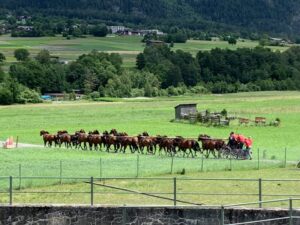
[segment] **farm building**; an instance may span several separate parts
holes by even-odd
[[[180,104],[175,107],[175,119],[182,119],[186,116],[190,115],[191,114],[196,114],[197,112],[197,104]]]

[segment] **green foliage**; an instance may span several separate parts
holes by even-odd
[[[35,27],[30,31],[20,31],[16,28],[13,34],[16,36],[33,36],[50,35],[54,33],[60,33],[65,30],[71,35],[74,35],[79,29],[82,34],[86,31],[86,26],[75,26],[79,23],[69,23],[65,24],[67,19],[72,18],[89,21],[96,24],[104,22],[108,24],[129,24],[141,26],[158,27],[170,33],[174,30],[174,27],[191,31],[206,31],[213,34],[228,33],[228,32],[239,33],[245,36],[256,36],[252,33],[263,32],[279,34],[299,35],[299,22],[294,19],[298,17],[299,1],[289,0],[284,1],[276,0],[257,0],[254,5],[253,1],[231,0],[224,1],[220,0],[216,0],[212,2],[207,0],[199,0],[195,1],[189,0],[174,1],[166,0],[158,0],[153,3],[153,0],[136,1],[100,0],[80,1],[72,0],[33,1],[29,0],[2,0],[1,4],[2,8],[7,9],[18,14],[29,14],[34,16],[30,21]],[[9,24],[15,25],[17,21],[15,17],[9,17]]]
[[[50,58],[50,53],[49,51],[44,49],[45,50],[41,50],[36,57],[36,59],[39,63],[43,64],[47,64],[50,63],[51,57]]]
[[[0,53],[0,63],[3,63],[6,59],[5,55],[2,53]]]
[[[190,53],[184,52],[178,49],[176,52],[172,52],[169,47],[165,46],[155,46],[153,47],[146,47],[143,54],[139,54],[139,61],[142,57],[145,62],[144,70],[147,70],[157,75],[160,80],[161,80],[163,89],[171,86],[178,86],[182,82],[188,86],[195,86],[200,79],[199,71],[201,71],[197,62]]]
[[[188,38],[188,37],[185,33],[181,32],[179,32],[175,33],[167,34],[167,35],[162,37],[161,39],[165,42],[171,44],[172,42],[174,47],[174,43],[186,43],[186,42]]]
[[[19,61],[24,61],[28,59],[30,54],[28,50],[26,49],[16,49],[14,52],[14,57]]]
[[[42,101],[40,97],[39,93],[37,93],[37,92],[26,87],[23,87],[18,98],[17,102],[20,103],[41,103]]]
[[[237,41],[234,37],[231,37],[228,39],[228,43],[234,45],[238,42]]]
[[[11,91],[6,87],[4,86],[6,85],[2,84],[0,86],[0,104],[3,105],[8,105],[14,103],[13,95]]]
[[[91,30],[91,34],[97,37],[105,37],[108,33],[108,31],[107,26],[102,24],[103,25],[98,25],[94,26]]]
[[[142,70],[145,66],[145,62],[146,64],[144,55],[143,53],[139,53],[137,56],[136,61],[136,65],[137,69]]]

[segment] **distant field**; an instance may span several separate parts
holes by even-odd
[[[79,38],[68,40],[60,36],[54,37],[30,38],[13,38],[7,35],[3,36],[0,36],[0,51],[6,55],[8,64],[15,61],[13,54],[14,50],[18,48],[27,48],[33,56],[42,49],[47,49],[54,55],[61,57],[61,59],[70,60],[75,60],[79,55],[90,52],[94,49],[100,51],[120,53],[123,57],[124,61],[124,66],[131,67],[135,65],[135,56],[145,48],[145,44],[141,42],[142,37],[114,36],[110,36],[103,38],[90,37],[84,38]],[[222,41],[204,41],[190,40],[184,44],[175,44],[174,50],[181,49],[189,52],[194,55],[201,50],[209,50],[216,47],[220,48],[237,49],[235,48],[246,47],[253,48],[257,46],[259,42],[246,40],[242,41],[238,41],[237,45],[230,45],[226,42]],[[274,50],[284,51],[288,47],[270,47]]]

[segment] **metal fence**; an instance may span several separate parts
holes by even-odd
[[[267,222],[283,221],[287,221],[289,225],[293,225],[295,220],[299,220],[300,216],[293,215],[293,210],[294,212],[293,206],[293,202],[298,201],[300,201],[300,198],[291,198],[287,199],[281,199],[265,201],[253,202],[234,204],[221,206],[221,225],[237,225],[256,224],[261,224]],[[264,203],[279,203],[282,202],[288,202],[288,216],[284,217],[280,217],[267,219],[256,220],[254,221],[249,221],[233,223],[225,223],[225,209],[228,208],[238,207],[252,205],[257,204],[261,205]]]
[[[2,162],[0,166],[0,171],[3,176],[17,176],[21,179],[24,177],[42,176],[49,177],[71,177],[74,173],[74,169],[81,168],[85,168],[76,172],[78,176],[82,177],[91,176],[103,178],[110,177],[130,177],[153,176],[164,174],[172,174],[184,172],[195,172],[218,171],[230,171],[247,169],[260,170],[261,168],[286,167],[289,162],[287,160],[287,150],[284,151],[284,157],[275,159],[266,159],[265,152],[264,150],[262,155],[258,148],[257,154],[253,160],[217,159],[207,159],[203,156],[196,158],[170,157],[164,157],[125,154],[120,154],[121,158],[112,158],[104,156],[97,158],[91,158],[87,160],[76,160],[68,159],[64,160],[46,159],[40,162],[34,163],[30,161],[17,164],[7,161]],[[159,162],[160,166],[156,166]]]
[[[215,196],[215,198],[220,198],[223,196],[227,196],[233,199],[234,197],[241,198],[246,196],[252,199],[257,197],[258,203],[258,207],[263,207],[263,201],[267,198],[290,197],[296,198],[300,197],[299,190],[300,179],[249,179],[227,178],[185,178],[177,177],[155,178],[127,178],[113,177],[109,178],[89,177],[11,177],[0,177],[0,183],[5,184],[6,187],[0,191],[3,201],[2,203],[11,205],[14,203],[26,203],[21,200],[14,200],[14,196],[26,195],[27,199],[30,195],[50,195],[54,194],[62,196],[68,194],[80,194],[85,196],[89,196],[87,201],[90,205],[94,204],[96,196],[103,195],[131,195],[135,196],[142,195],[165,200],[166,204],[175,206],[179,203],[186,205],[202,205],[201,199],[205,196]],[[61,184],[81,184],[86,189],[82,190],[63,191],[59,190],[52,190],[52,186],[36,188],[34,181],[49,180],[55,181],[56,187],[61,190]],[[295,192],[278,192],[281,190],[275,190],[275,192],[271,192],[267,185],[270,184],[277,187],[282,187],[290,186],[292,182]],[[214,183],[209,185],[218,186],[220,191],[213,190],[213,192],[205,191],[201,191],[201,185],[206,185],[206,182]],[[21,181],[29,181],[32,185],[32,189],[23,189],[21,185]],[[234,189],[235,184],[241,185],[246,192],[236,192]],[[135,190],[129,185],[135,182],[138,189],[146,186],[147,190]],[[159,190],[153,186],[156,184],[163,184],[159,187],[167,186],[167,190],[163,189]],[[100,200],[104,198],[99,198],[96,204],[104,204]],[[123,185],[124,181],[128,182],[128,186]],[[136,182],[144,182],[141,186]],[[63,203],[54,201],[50,203]],[[112,199],[110,204],[115,204]],[[95,190],[101,186],[101,190]],[[7,194],[7,200],[4,199]],[[228,189],[226,185],[231,188]],[[145,204],[143,201],[141,204]],[[123,203],[127,204],[128,202]]]

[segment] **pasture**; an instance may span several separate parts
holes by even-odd
[[[220,138],[227,138],[231,130],[254,138],[253,155],[253,161],[208,159],[203,161],[200,155],[196,159],[175,157],[172,172],[171,168],[171,158],[164,156],[140,155],[137,170],[137,154],[112,154],[96,151],[86,151],[70,149],[51,149],[40,147],[34,147],[0,151],[0,166],[1,176],[27,177],[34,176],[50,176],[56,178],[51,180],[45,179],[32,180],[23,178],[20,185],[18,178],[13,185],[17,190],[20,186],[25,192],[61,190],[65,191],[72,190],[82,191],[90,187],[74,178],[79,177],[151,177],[155,176],[208,178],[225,177],[250,178],[274,178],[299,179],[299,170],[294,170],[295,162],[300,159],[299,149],[300,111],[300,92],[259,92],[221,95],[183,96],[178,97],[145,99],[117,99],[113,102],[53,102],[35,105],[0,106],[0,139],[4,140],[10,136],[19,137],[20,143],[28,143],[42,145],[42,139],[39,135],[39,131],[44,129],[52,133],[65,129],[72,133],[82,128],[87,131],[97,129],[101,131],[115,128],[120,131],[124,131],[131,135],[136,135],[146,130],[152,135],[164,135],[173,136],[180,135],[184,137],[195,138],[201,133]],[[225,108],[231,114],[253,119],[257,116],[265,116],[269,121],[279,117],[282,121],[280,127],[264,126],[247,126],[234,123],[228,127],[217,127],[194,124],[170,122],[174,117],[174,106],[181,103],[198,103],[198,111],[204,110],[219,111]],[[73,202],[84,203],[88,198],[88,194],[81,195],[69,194],[62,196],[58,194],[40,195],[34,194],[17,194],[14,199],[21,202],[46,202],[68,203]],[[134,204],[140,200],[147,204],[154,204],[156,199],[134,198],[129,195],[108,195],[104,198],[102,193],[96,198],[99,203],[109,203],[110,198],[116,203],[129,203]],[[128,181],[110,181],[116,185],[123,184],[138,190],[153,191],[155,187],[164,192],[171,188],[169,183],[164,186],[161,182],[158,187],[143,181],[136,181],[135,185]],[[284,193],[294,193],[299,183],[292,181],[292,185],[282,184],[274,185],[272,193],[279,193],[275,188],[284,187]],[[223,196],[224,203],[251,200],[251,196],[237,197]],[[196,202],[205,200],[205,204],[216,204],[218,199],[209,196],[201,197],[193,196]],[[6,192],[8,183],[7,178],[0,180],[0,189]],[[285,148],[287,148],[288,167],[283,169],[284,161]],[[7,193],[1,193],[0,202],[7,202]],[[205,189],[214,191],[215,186],[211,181]],[[193,190],[192,184],[185,184],[182,190]],[[245,186],[237,184],[235,192],[245,190]],[[260,169],[258,172],[258,147],[260,151]],[[74,177],[70,180],[64,180],[63,177]],[[106,192],[101,187],[100,192]],[[61,179],[63,184],[53,185],[60,183]],[[182,197],[189,199],[188,195]],[[257,188],[257,183],[252,185]]]
[[[123,58],[125,68],[126,67],[131,67],[135,66],[135,59],[137,54],[145,49],[145,44],[141,42],[142,38],[137,36],[109,36],[102,38],[93,37],[89,36],[85,38],[77,38],[69,40],[60,36],[52,37],[30,38],[13,38],[7,35],[0,36],[0,50],[7,58],[6,66],[16,61],[13,55],[14,50],[20,48],[27,48],[34,57],[40,50],[45,49],[49,50],[54,56],[58,56],[63,60],[74,60],[84,53],[87,53],[95,49],[101,51],[112,53],[112,52],[119,53]],[[233,49],[246,47],[253,48],[258,45],[258,41],[243,40],[245,41],[238,41],[236,45],[231,45],[224,41],[208,41],[190,40],[183,44],[179,43],[174,46],[174,50],[180,49],[189,52],[194,55],[199,51],[211,50],[213,48],[224,48]],[[289,47],[269,47],[272,49],[282,51],[286,50]]]

